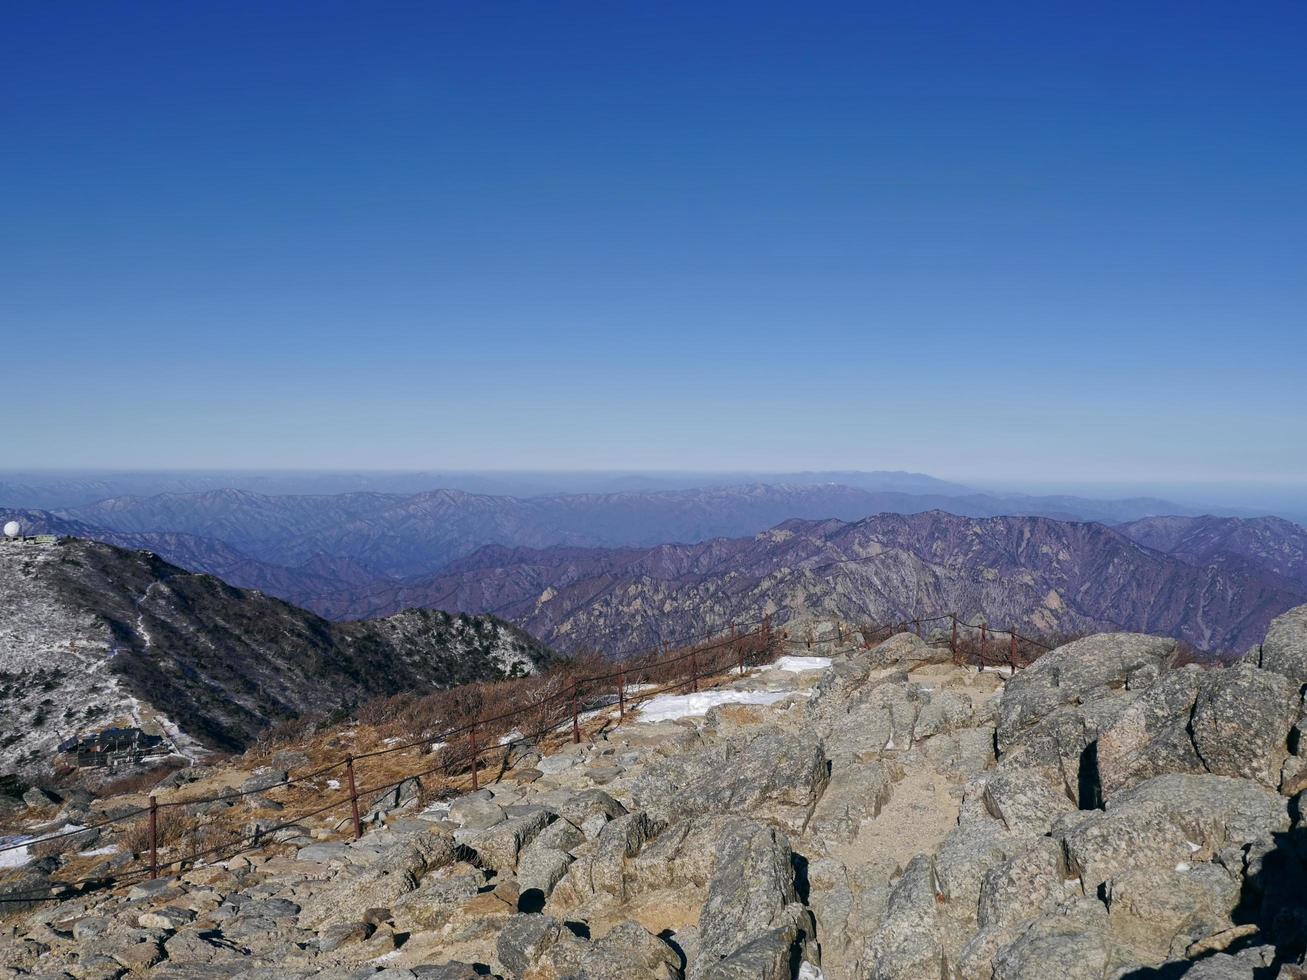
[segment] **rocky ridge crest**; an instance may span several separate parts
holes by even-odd
[[[1067,644],[1015,675],[955,667],[947,650],[902,633],[869,652],[824,643],[830,659],[760,670],[727,685],[771,704],[719,704],[698,717],[623,725],[552,754],[523,751],[501,781],[459,797],[419,807],[416,792],[399,792],[369,813],[369,831],[359,842],[340,841],[327,826],[296,827],[278,847],[109,895],[92,893],[26,914],[0,946],[0,964],[21,976],[468,978],[487,975],[534,980],[808,980],[846,978],[1062,979],[1184,976],[1196,980],[1301,976],[1307,933],[1304,706],[1307,677],[1307,606],[1281,617],[1243,662],[1224,669],[1175,668],[1175,641],[1138,634],[1103,634]]]

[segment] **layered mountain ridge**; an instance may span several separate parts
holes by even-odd
[[[790,520],[756,536],[641,549],[485,549],[428,577],[316,604],[327,616],[381,615],[404,608],[431,605],[495,613],[566,649],[598,648],[618,655],[657,644],[665,636],[725,627],[771,614],[779,622],[811,616],[878,622],[949,612],[1049,636],[1122,628],[1172,635],[1206,651],[1240,651],[1261,635],[1270,619],[1305,600],[1307,590],[1284,576],[1243,563],[1194,564],[1143,545],[1106,525],[1029,517],[970,518],[933,512],[915,515],[880,514],[857,522]]]
[[[272,720],[339,712],[374,697],[532,672],[553,653],[515,627],[493,618],[414,609],[383,620],[334,624],[280,600],[233,587],[215,577],[187,572],[151,554],[80,539],[61,540],[0,542],[0,607],[7,611],[0,630],[0,771],[41,769],[51,761],[53,746],[66,737],[111,723],[154,722],[182,748],[192,744],[222,749],[243,748]]]

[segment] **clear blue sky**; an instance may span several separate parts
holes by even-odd
[[[647,2],[7,3],[0,43],[0,315],[6,351],[0,406],[10,467],[913,468],[948,476],[1076,480],[1307,480],[1307,11],[1305,3],[651,3]]]

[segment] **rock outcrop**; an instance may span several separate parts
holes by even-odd
[[[768,705],[721,704],[700,716],[645,724],[637,713],[580,745],[547,746],[479,791],[419,806],[417,793],[388,795],[361,841],[341,840],[331,824],[304,823],[280,845],[128,888],[71,895],[19,911],[0,947],[0,974],[45,976],[462,978],[489,975],[526,980],[990,980],[1296,977],[1307,967],[1307,829],[1302,806],[1303,696],[1291,656],[1307,639],[1303,609],[1278,620],[1267,643],[1234,667],[1176,667],[1173,641],[1135,634],[1106,634],[1066,644],[1015,676],[954,666],[931,645],[900,635],[872,652],[846,648],[802,671],[760,669],[727,684],[768,695]],[[21,868],[26,884],[54,889],[62,858]]]

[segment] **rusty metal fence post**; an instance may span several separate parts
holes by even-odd
[[[697,651],[692,648],[690,656],[691,682],[691,691],[697,694],[698,687]]]
[[[625,669],[619,675],[618,684],[619,721],[624,719],[625,711],[625,694],[626,680]]]
[[[350,794],[354,836],[356,840],[361,838],[362,832],[358,801],[358,796],[355,778],[353,756],[349,755],[346,759],[346,767],[348,786]]]
[[[476,723],[474,722],[469,730],[469,744],[472,788],[474,792],[479,790],[479,766],[478,762],[479,750],[476,737]]]
[[[956,613],[950,613],[951,625],[951,630],[950,649],[953,655],[956,664],[958,655],[958,623]]]
[[[1010,631],[1009,654],[1009,663],[1014,675],[1017,668],[1017,635],[1015,631]]]
[[[980,626],[980,642],[979,665],[979,670],[983,671],[986,661],[986,646],[987,624],[982,622]]]
[[[574,744],[579,744],[580,740],[579,719],[579,680],[574,680],[572,689],[571,704],[572,726],[572,738]]]
[[[150,856],[150,879],[156,879],[158,872],[158,806],[156,796],[150,795],[149,800],[148,835]]]

